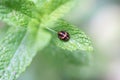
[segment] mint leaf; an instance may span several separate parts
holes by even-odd
[[[41,20],[41,27],[49,27],[47,26],[51,27],[55,27],[53,26],[55,22],[59,19],[65,15],[63,14],[65,14],[70,11],[73,6],[75,3],[75,1],[70,1],[72,0],[68,1],[65,1],[67,2],[63,4],[59,4],[59,1],[57,0],[55,0],[57,1],[55,2],[60,5],[59,7],[54,10],[54,11],[49,14],[45,14]],[[50,6],[54,7],[56,5],[51,6],[53,5]],[[62,2],[61,0],[60,2]],[[53,0],[51,0],[51,1],[52,1]],[[49,2],[48,1],[48,3],[49,3]],[[52,3],[51,2],[51,4],[52,4]],[[48,9],[49,9],[49,8],[48,7]],[[57,2],[58,2],[58,3],[57,3]]]
[[[28,25],[30,20],[34,19],[39,22],[40,20],[39,16],[39,12],[36,7],[34,3],[32,1],[24,0],[3,0],[1,1],[0,2],[0,20],[4,21],[5,22],[10,25],[17,26],[27,26]]]
[[[22,0],[18,1],[20,0],[3,0],[5,1],[0,1],[0,20],[2,20],[6,22],[8,23],[6,24],[15,25],[19,26],[17,25],[23,26],[29,23],[29,20],[31,20],[31,18],[34,18],[38,20],[38,22],[41,22],[41,26],[45,26],[46,25],[47,27],[46,23],[50,23],[50,25],[53,21],[54,22],[61,17],[63,17],[63,15],[69,11],[73,6],[76,0],[75,1],[69,0],[70,1],[66,0],[51,0],[47,1],[41,0],[31,0],[33,1]]]
[[[31,30],[33,31],[28,31],[25,36],[21,43],[14,53],[9,53],[12,54],[10,58],[8,53],[7,55],[6,53],[7,58],[6,59],[10,62],[5,61],[5,62],[2,63],[5,64],[7,62],[7,65],[3,67],[5,67],[5,69],[1,69],[5,72],[3,74],[2,72],[2,77],[0,79],[5,80],[13,80],[19,77],[20,74],[25,70],[27,66],[29,66],[33,58],[36,54],[39,48],[39,51],[41,49],[50,41],[47,40],[50,40],[49,37],[50,39],[49,35],[44,34],[44,35],[42,34],[41,36],[45,36],[48,38],[41,37],[42,39],[46,39],[46,42],[45,40],[44,43],[40,46],[40,45],[36,40],[38,36],[36,35],[37,33],[37,28],[35,30],[35,28]],[[41,42],[40,40],[39,43],[41,43],[43,42],[43,41]],[[14,47],[14,45],[10,46],[13,47]],[[16,38],[19,37],[18,35]],[[39,45],[39,47],[38,49],[38,45]],[[42,31],[41,29],[40,31]],[[4,57],[4,54],[3,55]]]
[[[0,50],[0,56],[1,54],[0,61],[0,74],[1,80],[13,80],[19,77],[20,74],[25,70],[27,66],[29,66],[34,56],[36,55],[37,51],[42,49],[48,43],[51,37],[49,37],[50,35],[42,30],[42,29],[37,30],[37,28],[35,27],[28,29],[28,30],[27,32],[25,28],[22,28],[16,27],[16,30],[15,27],[11,27],[12,29],[11,28],[8,34],[7,32],[5,39],[4,37],[0,44],[1,45]],[[38,33],[38,31],[43,32],[43,34]],[[44,40],[40,40],[41,37]],[[39,41],[39,42],[37,41],[38,39]],[[40,44],[41,42],[42,44],[42,45]]]
[[[33,2],[32,1],[24,0],[2,0],[0,3],[1,5],[6,7],[10,9],[8,10],[14,10],[29,16],[32,17],[33,16],[32,12],[35,8],[35,6]]]
[[[2,0],[4,1],[0,1],[1,8],[2,6],[8,9],[8,11],[13,12],[11,11],[15,11],[30,17],[33,18],[35,18],[39,20],[38,14],[39,16],[39,11],[38,11],[36,6],[33,1],[25,0]],[[1,9],[3,9],[2,7]]]
[[[10,28],[9,27],[8,25],[4,25],[4,23],[2,22],[0,22],[0,26],[1,24],[0,29],[0,39],[3,39],[1,38],[5,36],[5,32],[8,32],[6,31]]]
[[[0,19],[10,26],[10,27],[6,34],[1,38],[0,43],[0,80],[14,80],[18,78],[21,73],[25,70],[27,66],[29,66],[37,52],[37,51],[41,50],[40,51],[48,44],[52,37],[54,43],[53,44],[55,43],[56,47],[59,47],[63,49],[72,51],[79,50],[92,51],[91,41],[89,39],[84,33],[77,28],[72,25],[71,25],[64,21],[59,19],[64,16],[65,13],[69,11],[74,3],[74,1],[72,0],[4,0],[0,1]],[[71,37],[69,41],[65,43],[65,42],[59,40],[57,36],[57,32],[61,30],[65,30],[70,33],[70,37]],[[48,29],[54,31],[53,34],[51,34],[47,33],[44,29]]]
[[[0,60],[0,77],[3,75],[7,65],[8,65],[12,57],[16,51],[16,50],[21,42],[26,32],[26,29],[23,29],[19,27],[15,28],[17,27],[11,27],[9,31],[7,33],[3,39],[1,39],[0,44],[1,45],[0,48],[0,57],[1,55]]]
[[[11,11],[7,8],[3,6],[0,6],[0,20],[4,21],[5,22],[10,25],[17,26],[26,26],[28,23],[30,19],[28,16],[21,14],[20,13],[13,10],[14,11]]]
[[[82,31],[76,27],[63,20],[60,20],[56,22],[54,26],[56,27],[54,28],[50,28],[52,29],[48,28],[49,29],[53,31],[52,33],[54,34],[54,41],[56,44],[58,46],[64,49],[66,49],[72,51],[77,50],[81,50],[90,52],[93,51],[92,43],[88,36]],[[67,42],[62,41],[59,39],[57,33],[60,31],[65,31],[69,33],[70,35],[70,40]]]
[[[35,3],[36,7],[39,7],[40,13],[43,15],[49,15],[50,14],[55,10],[61,6],[66,4],[67,2],[71,2],[72,1],[73,3],[73,0],[31,0]],[[70,7],[70,6],[69,5],[69,7]]]

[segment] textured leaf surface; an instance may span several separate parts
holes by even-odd
[[[1,24],[0,31],[0,41],[2,38],[3,37],[5,36],[5,31],[6,33],[9,27],[6,25],[4,25],[1,21],[0,26]]]
[[[64,49],[71,50],[69,51],[78,50],[89,51],[87,52],[91,51],[89,52],[93,51],[93,49],[91,41],[85,33],[76,27],[72,25],[71,25],[65,21],[63,20],[58,20],[60,21],[56,22],[54,26],[55,26],[55,28],[50,30],[54,31],[53,34],[55,34],[55,38],[53,39],[56,41],[53,41],[57,44],[56,45]],[[70,40],[67,42],[62,41],[59,39],[57,33],[60,31],[65,31],[69,33],[70,35]]]
[[[52,35],[50,35],[41,29],[39,27],[40,23],[42,24],[47,23],[45,24],[49,24],[50,21],[56,20],[63,15],[64,12],[68,12],[66,10],[62,11],[61,9],[69,9],[67,8],[71,5],[67,4],[68,5],[64,6],[64,3],[68,2],[67,0],[59,1],[55,0],[51,0],[48,2],[47,2],[43,0],[41,6],[39,6],[35,3],[31,1],[25,0],[3,0],[1,1],[0,2],[0,20],[1,20],[12,26],[6,34],[0,41],[0,56],[1,54],[0,61],[0,80],[13,80],[17,78],[26,68],[31,62],[37,51],[42,49],[49,41],[51,37],[50,36]],[[46,22],[46,18],[52,18],[47,21],[49,22]],[[39,21],[42,20],[42,22]],[[60,9],[59,7],[60,5]],[[43,20],[42,18],[43,16]]]
[[[11,57],[6,54],[7,60],[9,61],[6,65],[5,67],[4,65],[5,69],[4,72],[2,74],[1,80],[13,80],[17,78],[17,76],[18,78],[20,74],[25,70],[28,65],[30,65],[31,62],[33,58],[36,54],[37,51],[42,49],[46,44],[47,46],[47,42],[48,43],[50,39],[50,35],[44,32],[44,34],[39,34],[37,37],[36,33],[37,35],[37,31],[36,29],[32,29],[32,31],[28,31],[25,36],[21,43],[14,53],[11,53]],[[45,36],[43,37],[42,38],[43,40],[40,41],[39,39],[39,43],[43,43],[41,46],[40,44],[38,48],[38,42],[36,42],[37,39],[42,37],[39,36]],[[7,61],[3,62],[3,64],[7,63],[5,62]],[[43,32],[42,30],[39,31]],[[4,56],[3,58],[5,58]]]
[[[0,2],[0,20],[4,21],[5,22],[10,25],[19,26],[26,26],[29,22],[30,18],[31,20],[30,15],[32,18],[32,11],[30,10],[33,6],[31,4],[32,7],[30,7],[30,6],[31,2],[25,2],[22,0],[18,1],[20,0],[3,0],[1,1]]]
[[[26,30],[21,28],[19,30],[19,27],[11,27],[10,29],[3,39],[1,39],[0,44],[1,45],[0,48],[0,76],[2,77],[7,67],[10,62],[11,59],[19,46],[26,32]]]
[[[36,53],[37,49],[34,49],[35,46],[33,44],[35,43],[36,38],[35,34],[38,31],[31,27],[35,27],[36,29],[38,26],[38,21],[32,19],[32,9],[30,9],[35,7],[33,6],[32,6],[31,2],[29,2],[21,0],[4,0],[0,1],[0,20],[1,20],[12,26],[9,30],[4,37],[3,36],[0,42],[0,56],[1,54],[0,61],[0,80],[13,80],[17,78],[21,72],[23,72],[28,65],[29,65]],[[33,46],[34,47],[30,47],[32,44]],[[31,24],[35,24],[33,25],[31,26]]]

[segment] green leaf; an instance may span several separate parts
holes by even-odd
[[[36,7],[40,8],[39,9],[41,14],[44,15],[49,15],[50,14],[55,10],[61,6],[66,4],[68,2],[75,2],[72,0],[31,0],[35,3]],[[70,6],[69,5],[69,7],[70,7]]]
[[[56,20],[64,16],[64,14],[68,12],[73,6],[75,4],[76,0],[72,1],[74,0],[51,0],[47,1],[43,0],[34,0],[30,1],[24,0],[2,0],[4,1],[0,1],[0,20],[2,20],[6,22],[7,22],[7,24],[20,26],[24,26],[30,22],[28,21],[32,19],[31,18],[37,19],[38,21],[39,22],[40,22],[42,27],[44,26],[48,26],[49,24],[53,24]]]
[[[7,11],[10,10],[5,8],[6,7],[0,6],[0,8],[3,8],[1,9],[0,10],[0,20],[4,21],[5,22],[10,25],[17,26],[26,26],[28,23],[30,19],[30,18],[22,14],[20,14],[17,12],[13,11],[8,13]]]
[[[0,64],[1,62],[0,67],[0,74],[1,78],[0,79],[3,80],[14,80],[19,77],[20,74],[25,70],[27,66],[29,66],[32,60],[36,54],[38,50],[41,50],[46,45],[47,45],[51,37],[50,36],[50,35],[41,29],[38,30],[37,28],[32,26],[32,28],[26,29],[27,28],[15,27],[11,27],[10,31],[6,34],[6,37],[1,40],[0,45],[1,45],[0,48]],[[42,34],[38,33],[38,31],[42,32]],[[39,39],[43,38],[42,39],[42,40]],[[41,42],[42,44],[42,45],[40,44]]]
[[[10,29],[4,37],[5,38],[1,39],[0,44],[1,45],[0,48],[0,78],[2,76],[5,70],[7,65],[9,64],[10,60],[16,51],[16,50],[19,46],[19,45],[21,42],[26,32],[26,30],[19,27],[11,27]]]
[[[33,16],[32,12],[35,8],[35,6],[33,2],[32,1],[24,0],[2,0],[0,3],[1,5],[6,7],[10,9],[8,10],[14,10],[29,16],[32,17]]]
[[[65,1],[67,3],[62,4],[64,3],[60,3],[61,2],[63,1],[62,0],[61,1],[57,0],[54,2],[53,2],[53,6],[51,2],[53,1],[55,0],[50,0],[52,1],[48,3],[52,5],[51,6],[50,9],[52,7],[56,8],[54,11],[49,14],[45,14],[41,20],[41,27],[49,27],[47,26],[51,27],[55,27],[53,26],[49,26],[52,25],[59,19],[65,16],[63,15],[65,14],[71,10],[75,3],[76,2],[72,0],[71,2],[71,0],[67,1],[69,0],[64,0],[63,2]],[[55,5],[55,3],[58,4],[58,5]],[[61,6],[58,7],[59,4]],[[57,6],[57,8],[55,7]],[[48,9],[49,11],[49,8]],[[45,10],[46,10],[46,9],[45,8]]]
[[[4,21],[5,22],[10,25],[17,26],[26,26],[29,22],[31,19],[31,18],[35,17],[36,14],[33,15],[33,11],[35,14],[35,6],[32,2],[23,0],[3,0],[1,1],[0,2],[0,20]]]
[[[4,21],[5,22],[9,25],[12,26],[6,34],[5,36],[1,38],[0,43],[0,80],[14,80],[25,70],[27,66],[29,66],[32,60],[36,54],[38,50],[41,50],[47,45],[51,38],[51,35],[44,30],[42,29],[48,27],[53,27],[55,26],[51,26],[60,18],[63,17],[63,14],[69,11],[71,9],[70,5],[71,7],[73,4],[73,0],[36,0],[36,1],[41,1],[40,6],[38,5],[39,3],[37,2],[37,3],[33,0],[29,1],[30,0],[3,0],[1,1],[0,2],[0,20]],[[58,44],[56,44],[60,47],[62,46],[66,47],[64,48],[69,50],[71,47],[68,48],[67,49],[65,44],[59,41],[59,40],[56,36],[54,37],[56,41],[54,42],[58,41]],[[79,49],[76,47],[73,50]],[[76,41],[75,45],[78,44]],[[68,46],[72,44],[67,44]],[[61,23],[60,25],[62,26]],[[56,27],[55,29],[57,29]],[[61,45],[58,45],[59,44]],[[73,44],[72,45],[73,47]]]
[[[1,38],[5,36],[5,34],[9,28],[9,26],[4,24],[3,22],[0,22],[0,39],[3,39]]]
[[[77,50],[81,50],[90,52],[93,51],[92,43],[88,36],[82,31],[78,28],[70,24],[63,20],[58,20],[60,21],[56,22],[54,26],[56,27],[54,28],[49,29],[51,28],[47,28],[50,30],[51,30],[54,35],[54,41],[56,44],[58,46],[64,49],[66,49],[72,51]],[[65,31],[69,33],[70,35],[70,40],[67,42],[62,41],[59,39],[57,33],[60,31]]]
[[[41,23],[45,25],[46,22],[52,22],[53,20],[53,22],[59,18],[64,16],[64,14],[68,12],[73,6],[74,4],[75,6],[75,2],[78,0],[32,0],[35,4],[37,8],[40,8],[38,9],[42,18],[41,17],[41,21],[44,23]]]

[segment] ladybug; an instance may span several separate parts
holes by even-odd
[[[58,38],[63,41],[69,41],[70,37],[69,33],[65,31],[59,31],[58,34]]]

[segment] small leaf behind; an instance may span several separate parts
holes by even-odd
[[[59,7],[56,7],[56,9],[49,14],[45,14],[41,20],[41,27],[45,27],[49,26],[50,27],[54,27],[53,24],[59,19],[63,17],[66,13],[70,11],[75,3],[75,1],[73,1],[69,0],[71,1],[66,1],[66,2],[61,4],[61,6],[59,3]],[[55,7],[54,6],[51,5],[51,7]],[[53,3],[55,3],[54,1]],[[58,0],[58,2],[59,2],[59,1]]]

